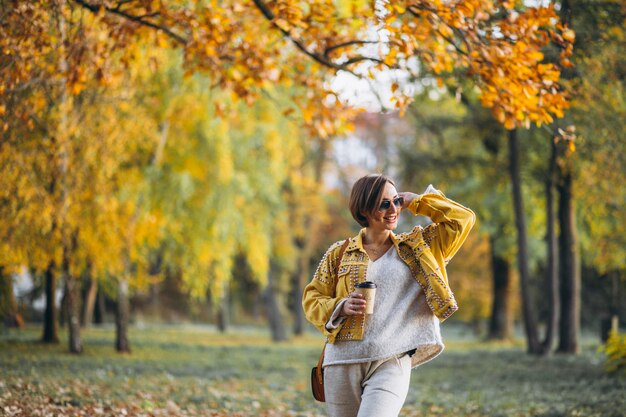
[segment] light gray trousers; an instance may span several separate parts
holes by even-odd
[[[331,365],[324,368],[325,396],[329,417],[397,417],[403,405],[407,395],[410,381],[411,365],[411,359],[409,355],[405,354],[388,359],[363,363],[339,365]]]

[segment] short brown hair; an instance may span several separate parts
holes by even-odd
[[[349,207],[353,218],[363,227],[368,227],[368,221],[365,214],[370,214],[377,210],[382,198],[382,193],[386,184],[389,183],[395,187],[395,183],[387,176],[380,174],[370,174],[358,179],[353,186],[350,194]]]

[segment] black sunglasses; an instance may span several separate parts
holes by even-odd
[[[392,201],[388,200],[383,200],[380,205],[379,207],[379,211],[384,211],[388,210],[391,206]],[[401,208],[404,202],[404,201],[403,197],[396,197],[393,201],[394,206],[397,208]]]

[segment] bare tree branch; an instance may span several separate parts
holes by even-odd
[[[323,54],[316,53],[311,51],[303,44],[301,40],[294,38],[291,33],[275,23],[275,15],[262,0],[254,0],[255,4],[265,17],[276,28],[300,50],[304,53],[309,56],[322,65],[335,70],[342,70],[350,73],[360,78],[362,77],[348,67],[354,63],[368,61],[375,63],[386,65],[391,68],[393,68],[386,64],[381,60],[377,58],[364,56],[358,56],[348,59],[345,63],[339,64],[334,62],[327,56],[331,51],[340,48],[352,45],[360,44],[362,45],[376,43],[375,41],[365,41],[355,40],[332,46],[326,49]]]
[[[326,48],[324,51],[324,56],[327,57],[331,53],[338,49],[345,48],[350,46],[359,45],[361,46],[369,44],[378,44],[381,42],[375,41],[371,41],[351,40],[353,41],[348,41],[343,43],[334,45]]]
[[[72,0],[77,4],[97,14],[102,9],[106,10],[109,13],[120,16],[144,26],[152,28],[161,31],[176,41],[184,45],[187,44],[188,40],[182,36],[174,32],[168,27],[143,19],[146,17],[151,17],[151,15],[135,16],[119,9],[125,2],[120,2],[116,8],[112,8],[101,5],[95,5],[83,0]]]
[[[262,0],[254,0],[256,6],[260,10],[267,20],[287,38],[299,49],[304,53],[312,58],[317,62],[327,67],[337,70],[347,70],[346,68],[333,62],[325,57],[317,53],[308,50],[304,44],[299,40],[294,38],[291,33],[278,25],[275,21],[275,16],[271,10],[266,5]]]
[[[345,66],[352,65],[356,63],[367,61],[375,63],[384,65],[391,69],[397,69],[398,67],[394,65],[390,65],[386,64],[383,60],[377,58],[362,56],[357,56],[352,58],[351,58],[346,61],[341,65]]]

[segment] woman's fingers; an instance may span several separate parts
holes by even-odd
[[[355,293],[351,293],[349,297],[344,305],[344,310],[347,315],[358,315],[362,314],[365,310],[366,302],[362,294]]]
[[[398,195],[403,198],[403,203],[402,208],[407,208],[411,202],[413,200],[418,197],[418,195],[414,193],[408,192],[400,192]]]

